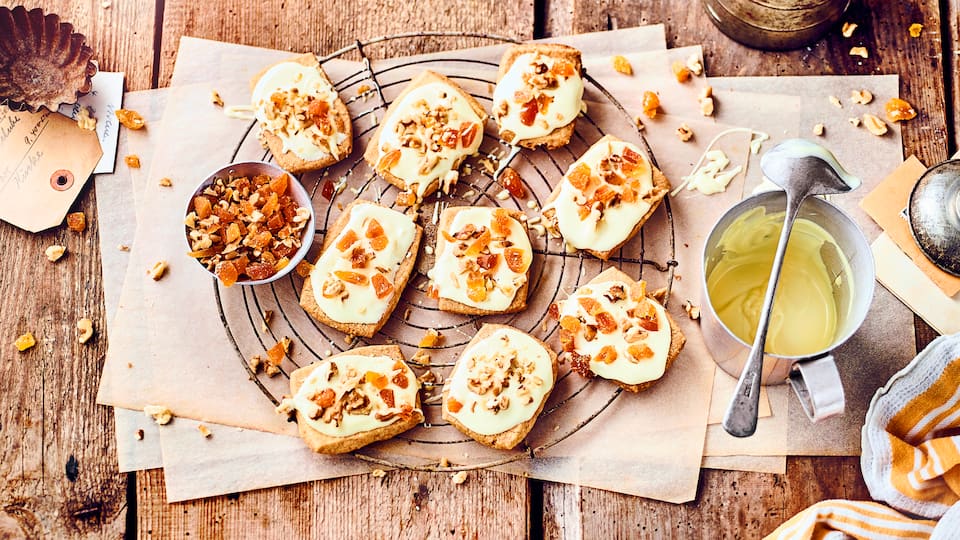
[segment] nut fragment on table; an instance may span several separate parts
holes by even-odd
[[[867,48],[862,46],[851,47],[849,54],[852,56],[859,56],[865,59],[869,57],[869,54]]]
[[[825,128],[824,124],[820,123],[816,124],[815,124],[812,130],[813,135],[818,136],[823,136],[825,129]]]
[[[912,38],[919,38],[921,34],[923,29],[923,25],[919,23],[912,23],[909,28],[909,33]]]
[[[152,268],[148,272],[150,276],[154,281],[158,281],[164,276],[168,266],[167,261],[161,260],[154,264]]]
[[[74,212],[67,215],[66,218],[67,228],[75,232],[83,232],[86,227],[86,220],[84,212]]]
[[[224,102],[217,90],[211,90],[211,103],[218,107],[224,107]]]
[[[850,38],[858,27],[856,23],[845,22],[842,26],[841,33],[844,38]]]
[[[145,122],[142,116],[136,111],[128,109],[117,109],[115,114],[121,125],[129,129],[136,130],[143,129],[145,126]]]
[[[29,331],[16,338],[14,343],[16,347],[19,352],[23,352],[35,346],[36,344],[36,340],[32,332]]]
[[[127,166],[131,168],[141,168],[141,163],[139,158],[136,154],[133,154],[125,156],[124,160]]]
[[[829,95],[828,98],[829,102],[833,105],[838,108],[843,108],[842,103],[838,97],[833,95]]]
[[[65,254],[66,250],[65,246],[59,245],[52,245],[45,249],[45,255],[47,259],[51,262],[57,262]]]
[[[166,425],[172,420],[173,414],[170,409],[162,405],[146,405],[143,410],[146,415],[151,416],[158,425]]]
[[[91,319],[87,318],[81,318],[76,325],[78,342],[83,345],[90,340],[94,334],[93,323]]]
[[[870,103],[873,99],[873,94],[869,91],[864,89],[862,90],[852,90],[850,95],[850,99],[852,103],[865,105]]]
[[[468,475],[467,471],[460,471],[455,473],[451,477],[451,482],[455,485],[461,485],[465,483],[468,479]]]
[[[386,476],[386,472],[384,470],[380,469],[375,469],[371,471],[371,476],[374,478],[383,478]]]
[[[686,66],[694,75],[699,76],[703,73],[703,65],[701,60],[698,54],[694,53],[690,55],[686,61]]]
[[[888,131],[888,127],[881,119],[874,115],[866,112],[863,116],[863,123],[870,133],[876,136],[884,136]]]
[[[910,103],[903,99],[894,97],[887,101],[885,105],[886,116],[889,121],[894,122],[909,120],[914,118],[917,116],[917,112]]]
[[[620,55],[616,55],[612,57],[612,63],[614,70],[620,73],[625,75],[632,76],[633,74],[632,66],[629,61],[625,56]]]
[[[273,310],[264,310],[262,313],[261,332],[266,332],[269,328],[269,324],[272,318],[273,314]]]
[[[676,133],[679,139],[683,142],[688,142],[693,138],[694,134],[692,130],[686,123],[682,123],[676,130]]]

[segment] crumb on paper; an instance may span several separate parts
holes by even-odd
[[[47,259],[51,262],[56,262],[62,258],[66,251],[65,246],[59,245],[52,245],[47,247],[44,253]]]
[[[812,131],[813,135],[818,136],[823,136],[825,129],[825,128],[824,124],[820,123],[814,125]]]
[[[703,73],[703,65],[702,61],[697,53],[692,53],[686,61],[686,66],[694,75],[699,76]]]
[[[91,131],[95,131],[97,124],[97,119],[91,116],[89,107],[81,107],[76,120],[78,126],[82,129]]]
[[[36,344],[36,340],[32,332],[29,331],[16,338],[15,343],[14,343],[16,347],[19,352],[23,352],[35,346]]]
[[[142,429],[137,429],[134,434],[135,439],[139,441],[143,440],[144,438],[144,430]]]
[[[634,122],[636,127],[639,131],[645,130],[645,126],[640,115],[636,115],[634,118]]]
[[[164,177],[159,180],[159,185],[162,187],[172,187],[173,185],[172,181],[169,177]]]
[[[218,107],[224,107],[224,102],[217,90],[211,90],[211,103]]]
[[[615,71],[624,75],[633,76],[633,71],[632,66],[629,61],[625,56],[621,55],[616,55],[612,57],[612,65]]]
[[[841,29],[841,33],[844,38],[850,38],[858,27],[857,23],[844,22]]]
[[[861,121],[859,117],[850,117],[852,118],[848,118],[848,122],[855,127],[859,127],[861,123]]]
[[[125,244],[119,244],[117,247],[118,251],[129,252],[131,247]]]
[[[91,339],[94,334],[93,323],[91,319],[87,318],[81,318],[76,324],[78,342],[81,344],[85,344]]]
[[[671,70],[675,78],[678,83],[685,83],[691,80],[692,72],[682,61],[677,60],[672,62],[671,66]]]
[[[707,97],[701,97],[699,101],[700,111],[703,116],[713,116],[715,108],[714,98],[711,96]]]
[[[136,111],[128,109],[116,109],[115,114],[120,124],[129,129],[136,130],[143,129],[146,125],[142,116]]]
[[[921,34],[923,29],[923,25],[919,23],[912,23],[909,28],[909,35],[913,38],[919,38]]]
[[[864,89],[860,90],[852,90],[850,96],[850,101],[855,104],[859,104],[864,105],[869,104],[873,100],[873,96],[871,92],[867,90]]]
[[[865,59],[869,58],[869,53],[866,47],[860,46],[850,48],[849,56],[858,56]]]
[[[86,227],[86,220],[84,212],[74,212],[68,214],[66,217],[67,228],[75,232],[83,232]]]
[[[700,317],[700,308],[692,304],[691,300],[686,300],[683,305],[683,308],[687,315],[691,320],[698,320]]]
[[[165,425],[171,422],[173,415],[172,411],[168,408],[162,405],[146,405],[143,410],[146,415],[151,416],[158,425]]]
[[[371,472],[371,476],[375,478],[383,478],[386,476],[386,472],[384,470],[377,468],[378,469],[373,469]]]
[[[131,168],[140,168],[141,164],[140,160],[138,156],[134,154],[129,155],[125,156],[124,160],[127,166]]]
[[[204,438],[209,438],[212,436],[212,432],[206,425],[202,424],[198,424],[197,428],[201,434]]]
[[[168,267],[168,263],[166,261],[162,260],[154,264],[152,268],[148,272],[151,278],[155,281],[159,281],[165,274]]]
[[[273,314],[273,310],[263,310],[262,315],[261,332],[266,332],[269,328],[269,324],[272,318]]]
[[[460,471],[453,474],[451,478],[451,482],[455,485],[461,485],[465,483],[468,479],[468,475],[467,471]]]
[[[692,130],[686,123],[682,123],[676,130],[676,133],[679,139],[683,142],[688,142],[695,136]]]
[[[831,95],[829,96],[828,97],[828,101],[834,106],[840,109],[844,108],[843,107],[841,101],[837,96]]]
[[[888,132],[888,128],[885,122],[884,122],[878,117],[869,113],[865,113],[862,119],[864,125],[870,133],[876,136],[883,136]]]

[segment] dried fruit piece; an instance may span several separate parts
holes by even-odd
[[[326,180],[323,184],[321,190],[321,195],[330,202],[334,194],[334,183],[330,180]]]
[[[475,302],[482,302],[486,300],[487,296],[487,291],[483,275],[478,272],[470,272],[467,276],[467,295],[469,299]]]
[[[442,340],[442,335],[435,329],[431,328],[427,330],[424,336],[419,343],[417,347],[423,348],[436,347]]]
[[[480,236],[468,247],[464,253],[465,257],[476,257],[488,246],[492,238],[491,233],[489,229],[484,229]]]
[[[894,122],[909,120],[914,118],[917,116],[917,112],[910,103],[903,99],[894,97],[886,102],[885,107],[886,115],[889,121]]]
[[[217,90],[211,90],[211,103],[218,107],[223,107],[224,103],[222,99]]]
[[[578,303],[589,315],[593,316],[602,311],[602,305],[595,299],[590,297],[582,296],[578,298]]]
[[[457,413],[462,410],[463,404],[451,396],[447,400],[447,406],[448,410],[452,413]]]
[[[651,91],[646,91],[643,93],[642,104],[642,108],[643,112],[648,118],[652,119],[656,117],[660,106],[660,101],[658,95]]]
[[[372,371],[366,371],[364,378],[366,382],[372,384],[375,388],[379,389],[383,389],[387,386],[389,382],[388,378],[384,375],[380,373]]]
[[[459,133],[460,144],[465,148],[470,146],[476,136],[479,132],[480,128],[479,124],[472,122],[461,125]]]
[[[617,353],[615,348],[610,345],[606,345],[601,348],[594,359],[597,363],[611,364],[615,361],[617,357]]]
[[[870,133],[876,136],[884,136],[888,131],[888,126],[879,118],[872,114],[867,113],[863,115],[863,123]]]
[[[671,70],[678,83],[683,83],[688,82],[691,78],[691,70],[681,61],[678,60],[671,63]]]
[[[914,23],[910,25],[909,30],[909,35],[913,38],[919,38],[921,34],[923,29],[923,25],[919,23]]]
[[[371,283],[374,289],[374,291],[378,299],[382,299],[390,295],[394,289],[392,283],[380,273],[374,273],[371,279]]]
[[[216,265],[215,273],[218,278],[224,287],[229,287],[236,283],[239,278],[239,273],[236,267],[232,261],[222,261]]]
[[[128,109],[119,109],[115,111],[116,117],[123,126],[129,129],[138,130],[145,127],[145,122],[142,116],[136,111]]]
[[[365,286],[369,283],[369,279],[365,274],[349,271],[337,270],[333,272],[336,277],[343,281],[354,285]]]
[[[629,61],[625,56],[620,55],[612,56],[612,63],[614,70],[620,73],[625,75],[632,76],[633,74],[632,66]]]
[[[270,278],[277,273],[276,265],[266,262],[255,262],[247,265],[245,273],[252,280],[256,281]]]
[[[401,155],[401,149],[395,149],[383,154],[378,161],[376,168],[379,171],[387,171],[395,166],[400,161]]]
[[[83,345],[92,338],[94,332],[92,320],[88,318],[79,319],[76,325],[78,342]]]
[[[590,186],[594,177],[593,177],[591,168],[586,163],[580,163],[567,174],[567,179],[573,187],[581,191],[586,191]]]
[[[83,232],[86,227],[86,220],[84,212],[74,212],[68,214],[66,217],[67,228],[76,232]]]
[[[519,114],[519,118],[522,124],[526,126],[532,126],[539,110],[539,106],[536,98],[532,98],[521,106],[521,109]]]
[[[631,344],[628,348],[628,352],[632,358],[638,361],[653,357],[654,354],[651,348],[645,343],[641,343],[637,344]]]
[[[494,233],[500,236],[508,236],[510,232],[510,223],[512,219],[506,209],[498,208],[493,211],[493,219],[491,223],[491,228]]]
[[[173,185],[171,179],[167,177],[164,177],[159,180],[159,185],[162,187],[172,187]]]
[[[275,366],[279,366],[289,350],[292,342],[289,338],[285,337],[266,350],[267,359],[269,363]]]
[[[296,266],[295,271],[300,277],[305,278],[310,274],[314,266],[309,262],[305,260],[301,260]]]
[[[27,332],[17,337],[14,343],[18,351],[23,352],[36,345],[36,340],[32,332]]]
[[[528,266],[524,257],[524,251],[521,249],[513,247],[509,247],[504,250],[503,255],[508,268],[515,273],[522,273],[526,272]]]
[[[45,255],[50,262],[56,262],[65,254],[66,250],[65,246],[59,245],[52,245],[45,249]]]
[[[356,233],[353,229],[347,229],[347,230],[336,243],[336,248],[340,251],[344,252],[358,240],[358,237]]]
[[[506,167],[498,178],[498,183],[506,189],[513,197],[521,199],[526,197],[527,194],[520,176],[515,170],[509,167]]]
[[[333,406],[335,402],[336,394],[334,390],[330,388],[325,388],[320,394],[317,398],[315,402],[319,407],[323,408],[327,408]]]
[[[609,313],[605,311],[601,311],[595,315],[598,329],[601,333],[609,334],[617,330],[618,325],[614,317]]]

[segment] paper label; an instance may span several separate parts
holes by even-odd
[[[103,155],[93,172],[97,174],[114,172],[117,151],[118,131],[118,121],[114,112],[121,107],[123,92],[124,72],[105,72],[101,71],[92,77],[92,91],[78,99],[78,103],[61,105],[58,111],[72,119],[76,119],[82,107],[88,108],[90,115],[97,120],[96,131],[103,150]]]

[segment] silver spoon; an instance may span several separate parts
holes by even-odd
[[[861,184],[860,180],[846,172],[828,150],[817,144],[801,139],[790,139],[779,144],[761,157],[760,166],[766,178],[784,189],[786,193],[785,217],[759,319],[756,336],[737,384],[733,398],[725,414],[722,425],[727,432],[736,437],[747,437],[754,433],[757,426],[759,393],[765,346],[769,320],[785,253],[793,224],[803,200],[810,195],[822,195],[848,192]]]

